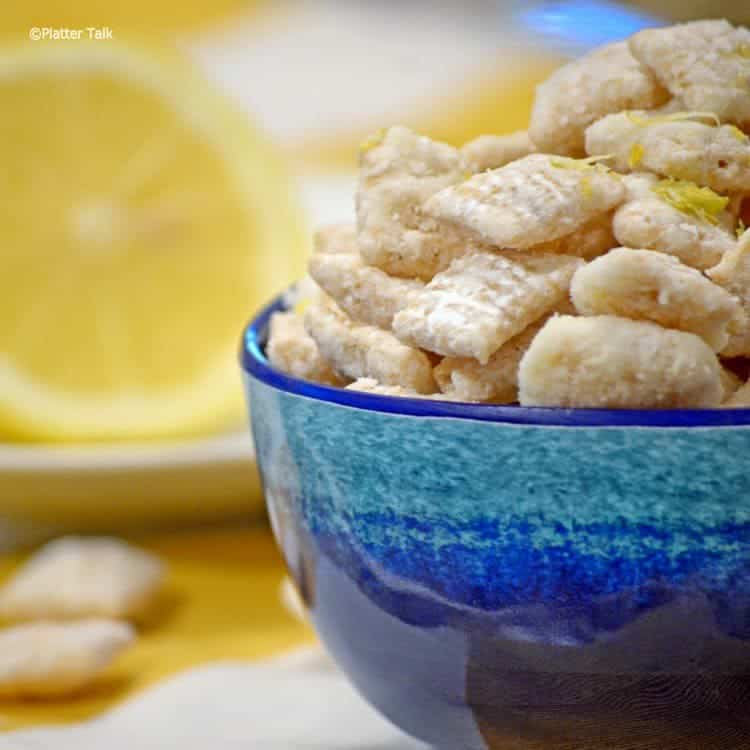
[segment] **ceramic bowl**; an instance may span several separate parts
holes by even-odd
[[[727,750],[750,747],[750,410],[630,411],[538,409],[392,398],[320,386],[288,377],[269,365],[262,352],[269,317],[282,303],[267,307],[247,329],[241,350],[258,459],[275,535],[321,639],[361,693],[399,727],[439,749],[450,750]]]

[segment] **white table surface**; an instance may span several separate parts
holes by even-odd
[[[253,664],[219,663],[187,671],[143,692],[105,714],[82,724],[21,730],[0,735],[0,749],[5,750],[190,750],[426,750],[427,746],[405,736],[378,715],[359,696],[319,648],[306,648],[273,660]]]

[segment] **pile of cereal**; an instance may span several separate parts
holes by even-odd
[[[750,354],[750,232],[744,232],[743,201],[750,191],[750,31],[719,19],[642,31],[626,41],[607,45],[561,68],[538,88],[528,133],[481,137],[457,149],[395,126],[362,144],[355,227],[337,226],[319,230],[309,270],[316,288],[303,313],[277,313],[272,321],[267,353],[273,365],[298,377],[372,393],[462,401],[569,407],[656,408],[750,406],[750,384],[742,384]]]

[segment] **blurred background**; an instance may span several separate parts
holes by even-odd
[[[269,298],[302,273],[313,224],[351,220],[357,145],[368,133],[397,122],[457,145],[482,133],[509,132],[526,127],[534,87],[560,62],[648,25],[676,19],[723,15],[747,23],[750,5],[734,0],[639,0],[635,3],[396,0],[277,2],[258,0],[135,0],[119,4],[85,0],[32,0],[0,9],[0,369],[0,544],[6,547],[64,530],[127,530],[215,523],[262,517],[261,495],[245,420],[236,352],[244,323]]]

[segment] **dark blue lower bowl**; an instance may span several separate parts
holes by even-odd
[[[265,310],[247,330],[242,353],[258,458],[274,529],[289,567],[326,646],[365,697],[402,729],[444,750],[726,750],[750,746],[750,411],[615,412],[465,405],[374,396],[318,386],[286,377],[267,364],[262,349],[268,318],[275,305]]]

